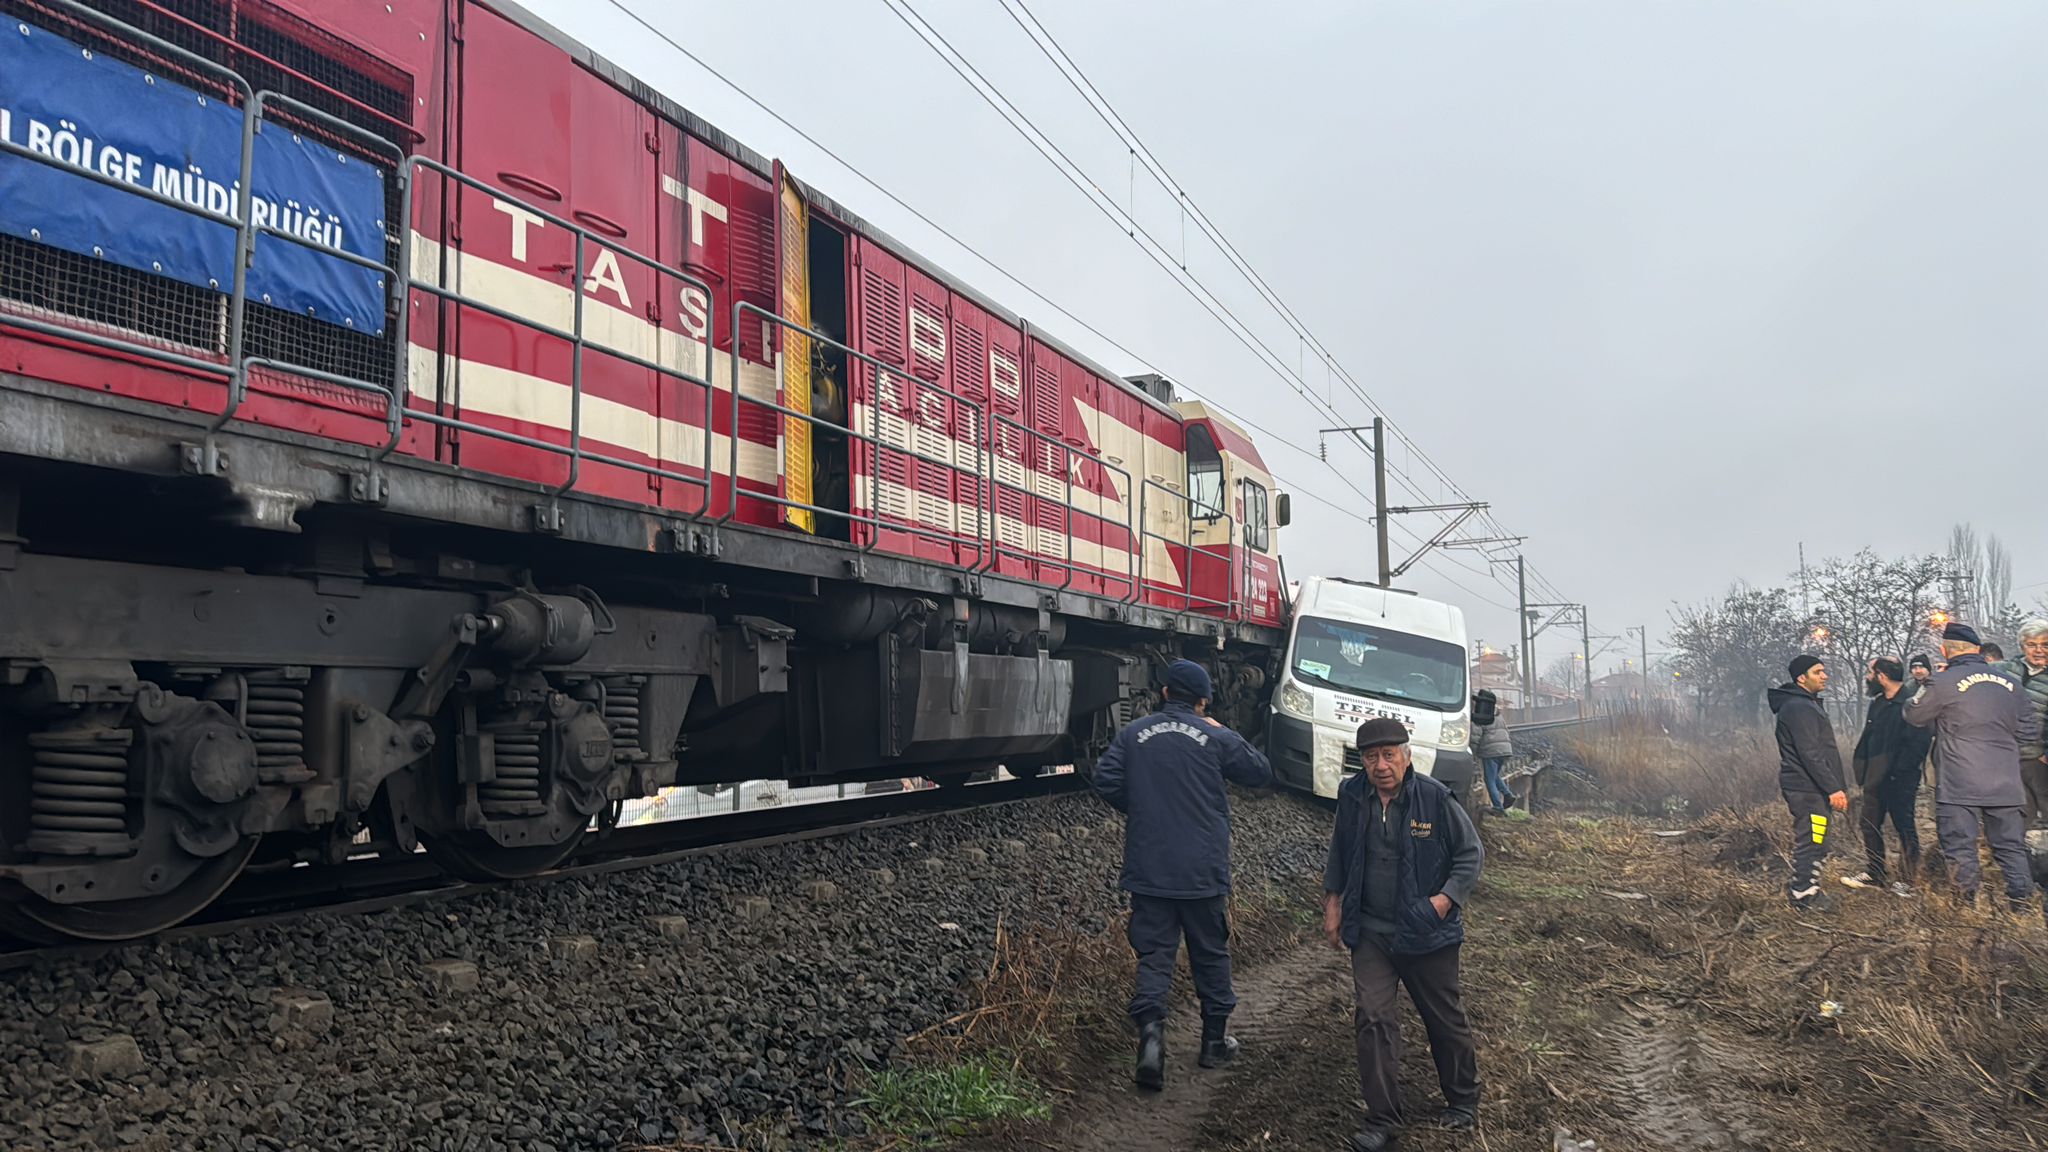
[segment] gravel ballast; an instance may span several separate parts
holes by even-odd
[[[971,1007],[975,981],[988,970],[999,921],[1012,933],[1048,926],[1094,934],[1120,928],[1121,818],[1092,796],[1071,796],[946,816],[841,838],[723,852],[654,868],[501,887],[474,896],[362,916],[319,916],[0,973],[0,1052],[5,1052],[0,1148],[556,1150],[668,1143],[727,1144],[737,1132],[779,1131],[793,1147],[862,1133],[857,1072],[889,1060],[903,1038]],[[1320,873],[1328,811],[1294,796],[1238,794],[1234,824],[1238,884],[1299,884]]]

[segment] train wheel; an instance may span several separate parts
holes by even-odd
[[[34,942],[51,942],[51,938],[105,942],[127,940],[162,932],[189,919],[210,905],[239,875],[255,851],[261,837],[248,836],[223,853],[204,862],[172,890],[159,894],[90,903],[65,904],[34,895],[23,895],[17,902],[1,906],[8,910],[0,925],[0,931],[13,931],[16,924],[28,929],[22,936]]]
[[[509,847],[496,843],[483,833],[463,833],[452,835],[421,836],[429,856],[450,873],[462,879],[485,883],[534,877],[557,867],[578,848],[588,829],[582,827],[563,842],[529,846]]]

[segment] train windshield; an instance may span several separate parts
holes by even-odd
[[[1303,683],[1450,712],[1462,710],[1466,703],[1466,663],[1464,650],[1452,643],[1368,625],[1310,616],[1298,620],[1292,657],[1292,674]]]

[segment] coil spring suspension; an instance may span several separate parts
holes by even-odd
[[[107,848],[127,848],[128,750],[134,734],[128,730],[95,726],[34,733],[28,737],[31,753],[30,835],[24,845],[28,851],[67,854],[90,854]]]
[[[478,785],[478,799],[485,813],[495,815],[528,815],[541,808],[542,730],[498,731],[494,737],[494,780]]]
[[[305,692],[303,687],[289,683],[251,681],[246,685],[245,722],[256,748],[259,777],[264,783],[298,783],[311,778],[312,774],[304,760]]]
[[[612,734],[615,761],[639,760],[645,756],[640,740],[641,725],[640,694],[641,677],[614,677],[603,680],[604,693],[603,718]]]

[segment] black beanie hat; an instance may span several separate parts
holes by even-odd
[[[1791,678],[1796,681],[1811,669],[1824,663],[1821,659],[1810,654],[1801,654],[1791,661],[1789,667]]]

